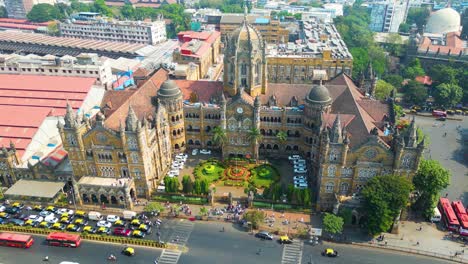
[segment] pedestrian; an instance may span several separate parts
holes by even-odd
[[[448,197],[448,193],[446,193],[445,196],[446,199]]]
[[[385,241],[385,245],[387,245],[387,241]]]
[[[419,241],[417,241],[416,245],[419,246]]]

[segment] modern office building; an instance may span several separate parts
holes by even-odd
[[[404,22],[406,19],[409,6],[409,0],[387,0],[389,1],[375,2],[369,5],[371,9],[371,21],[369,25],[370,29],[375,32],[391,32],[395,33],[398,32],[400,24]]]
[[[166,32],[166,26],[163,19],[149,22],[133,21],[124,21],[102,20],[98,19],[93,21],[69,21],[61,23],[58,26],[60,36],[87,39],[107,41],[121,42],[145,44],[154,45],[166,41],[167,37]]]

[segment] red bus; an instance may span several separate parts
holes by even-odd
[[[437,118],[443,117],[447,117],[447,113],[445,111],[437,110],[433,110],[432,115],[435,117],[439,117]]]
[[[464,236],[468,236],[468,215],[466,211],[462,202],[460,201],[453,201],[452,203],[453,211],[454,209],[456,215],[458,218],[460,225],[459,231],[460,235]]]
[[[0,234],[0,245],[3,246],[15,247],[24,248],[29,248],[34,242],[33,236],[29,235],[20,234],[3,232],[1,233]]]
[[[74,234],[59,232],[52,232],[54,233],[50,233],[47,237],[46,240],[50,246],[54,246],[73,247],[77,247],[79,246],[81,242],[81,238],[79,234]]]
[[[440,198],[438,206],[440,212],[441,212],[443,220],[447,228],[451,231],[458,232],[459,230],[459,222],[450,204],[450,203],[449,199],[445,198]]]

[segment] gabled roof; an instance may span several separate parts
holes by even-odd
[[[212,96],[219,94],[223,91],[223,83],[216,81],[199,81],[179,80],[175,80],[176,83],[182,91],[184,100],[190,100],[192,93],[196,94],[200,102],[209,102]]]

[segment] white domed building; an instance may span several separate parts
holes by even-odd
[[[438,34],[443,34],[451,32],[455,32],[460,31],[461,19],[460,14],[452,8],[444,8],[430,15],[428,21],[426,25],[425,33]]]

